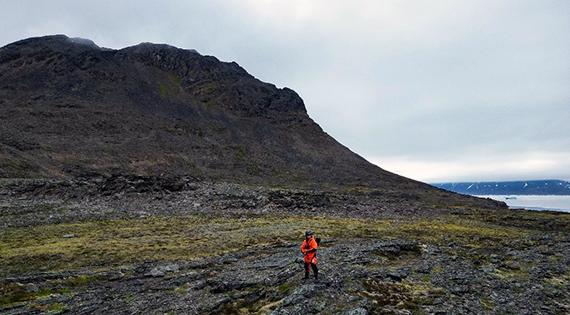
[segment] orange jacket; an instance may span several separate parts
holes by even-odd
[[[314,237],[307,242],[306,238],[302,243],[301,247],[301,251],[304,255],[304,262],[307,263],[312,263],[316,264],[317,262],[316,255],[316,251],[318,247],[317,243]]]

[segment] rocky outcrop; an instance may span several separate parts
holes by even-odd
[[[508,210],[501,208],[502,204],[494,200],[471,197],[457,197],[430,192],[415,195],[412,199],[408,193],[372,189],[359,191],[347,190],[307,190],[284,188],[242,185],[231,183],[202,181],[189,177],[153,177],[124,175],[98,178],[97,180],[85,179],[77,179],[72,181],[14,180],[0,182],[0,197],[4,202],[0,207],[1,218],[0,227],[28,226],[57,223],[101,219],[133,218],[152,215],[169,216],[193,214],[201,214],[229,216],[241,213],[260,214],[282,214],[344,216],[365,218],[396,217],[433,217],[443,214],[469,215],[476,209],[486,209],[503,213]],[[547,221],[543,226],[557,226],[556,222]]]
[[[126,266],[103,272],[51,272],[29,277],[13,277],[0,281],[0,286],[8,298],[16,298],[16,294],[33,296],[49,291],[34,304],[28,303],[12,304],[8,307],[0,305],[0,311],[7,314],[16,314],[59,305],[66,311],[81,313],[109,311],[121,314],[133,313],[236,314],[342,314],[346,315],[381,314],[445,314],[513,313],[522,314],[562,314],[570,311],[567,298],[570,288],[566,282],[568,258],[554,259],[548,257],[560,257],[542,253],[537,247],[524,245],[525,241],[517,241],[509,245],[519,250],[500,251],[488,257],[478,249],[469,249],[452,243],[436,246],[404,240],[352,239],[342,240],[328,238],[319,251],[321,264],[319,280],[303,280],[303,267],[294,257],[298,256],[298,243],[277,243],[191,262],[149,262],[133,266]],[[568,243],[562,244],[542,239],[530,238],[525,242],[534,241],[555,252],[568,254]],[[484,256],[476,266],[471,257],[480,254]],[[528,267],[512,267],[512,261],[517,261]]]

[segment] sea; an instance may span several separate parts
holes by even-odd
[[[525,209],[543,211],[555,211],[570,212],[570,195],[477,195],[477,197],[488,198],[506,202],[510,209]]]

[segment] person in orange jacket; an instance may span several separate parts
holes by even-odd
[[[305,279],[309,279],[309,268],[312,267],[315,279],[318,279],[317,257],[317,253],[316,253],[318,246],[317,242],[314,237],[314,233],[310,230],[305,231],[305,239],[301,246],[301,251],[304,255],[304,259]]]

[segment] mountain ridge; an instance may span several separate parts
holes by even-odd
[[[295,91],[258,80],[235,62],[222,62],[212,56],[203,56],[196,51],[163,44],[144,43],[119,49],[102,48],[88,39],[71,39],[63,34],[21,40],[0,48],[0,114],[3,124],[0,128],[0,178],[50,178],[63,179],[132,176],[141,178],[170,177],[183,177],[248,184],[323,189],[342,187],[346,189],[366,187],[388,192],[422,195],[427,199],[462,200],[496,207],[494,203],[453,195],[426,184],[389,172],[369,162],[334,139],[309,117],[304,102]]]
[[[228,121],[255,117],[268,120],[272,124],[288,124],[291,120],[296,127],[309,127],[313,133],[322,132],[321,128],[308,117],[303,101],[294,91],[287,88],[277,89],[274,85],[257,80],[235,62],[225,63],[212,56],[203,56],[192,50],[185,50],[162,44],[143,43],[117,50],[102,49],[91,41],[83,40],[78,43],[63,35],[24,39],[0,48],[0,62],[2,69],[0,93],[3,92],[3,109],[7,110],[7,106],[21,107],[25,101],[28,108],[38,103],[44,107],[30,109],[26,114],[50,116],[67,113],[49,108],[55,103],[56,107],[78,112],[87,100],[89,106],[101,108],[96,114],[100,114],[109,108],[106,103],[118,103],[133,114],[143,114],[160,115],[170,120],[187,121],[208,121],[210,125],[192,127],[174,122],[173,128],[188,133],[192,131],[200,136],[212,131],[221,133],[230,128]],[[249,128],[257,128],[259,138],[272,127],[258,122],[249,123]],[[244,160],[246,153],[246,145],[233,150],[234,160]],[[100,123],[99,129],[117,127],[118,122],[105,123],[113,118],[108,115]],[[39,145],[31,139],[13,139],[8,143],[31,143],[27,147]],[[237,140],[239,131],[231,130],[228,138],[223,140]],[[320,134],[321,139],[333,143],[334,139]],[[1,174],[6,178],[18,174]],[[26,95],[19,99],[17,94],[34,94]],[[27,129],[39,129],[28,124]],[[348,149],[342,146],[345,157]],[[113,85],[121,85],[122,92]],[[89,134],[83,134],[84,137],[94,138]],[[109,110],[112,114],[117,115],[117,111]],[[59,123],[69,124],[68,120]],[[153,126],[146,126],[153,131]]]
[[[485,195],[570,195],[570,182],[561,180],[549,179],[543,180],[513,181],[493,181],[471,182],[458,182],[436,183],[432,183],[433,186],[450,191],[464,194]]]

